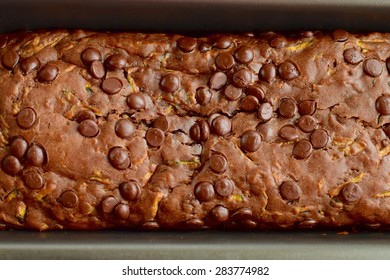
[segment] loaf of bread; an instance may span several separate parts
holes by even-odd
[[[212,228],[245,229],[350,228],[356,227],[387,228],[390,221],[390,33],[353,34],[340,30],[329,33],[319,32],[306,32],[284,35],[271,32],[259,34],[218,34],[205,37],[192,37],[169,34],[111,33],[57,30],[52,31],[23,32],[0,35],[0,229],[16,228],[40,230],[74,229],[85,230],[116,228],[143,229],[199,229]]]

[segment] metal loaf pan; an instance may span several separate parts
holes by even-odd
[[[385,0],[370,1],[362,0],[265,0],[193,0],[186,1],[174,0],[100,0],[0,0],[0,32],[10,32],[22,29],[59,28],[85,29],[115,31],[171,32],[197,34],[213,32],[244,32],[273,30],[277,31],[346,29],[357,32],[380,31],[389,32],[388,15],[390,11],[390,2]],[[390,259],[390,233],[364,232],[341,235],[334,231],[276,232],[238,232],[216,231],[170,232],[139,232],[117,231],[81,232],[56,232],[4,231],[0,234],[0,259]]]

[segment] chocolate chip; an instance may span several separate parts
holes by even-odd
[[[277,35],[273,37],[272,37],[269,43],[271,47],[278,49],[282,48],[286,46],[287,42],[286,38],[283,36]]]
[[[68,208],[73,208],[77,206],[79,200],[78,196],[75,191],[71,190],[66,190],[68,191],[63,192],[57,200],[60,203],[65,207]]]
[[[223,35],[216,38],[214,45],[217,48],[222,49],[226,49],[230,47],[232,43],[232,40],[228,37]]]
[[[342,191],[342,195],[346,202],[350,203],[357,202],[361,197],[363,193],[363,192],[359,185],[358,185],[354,183],[348,183],[343,187]]]
[[[305,38],[312,38],[314,35],[315,34],[311,31],[302,31],[304,32],[300,32],[300,35]]]
[[[381,75],[382,71],[382,66],[380,62],[376,59],[372,58],[370,59],[366,59],[363,64],[364,72],[368,75],[372,77],[377,77]]]
[[[10,150],[11,154],[19,159],[22,159],[25,155],[27,151],[28,147],[28,143],[27,142],[23,137],[19,136],[12,140],[12,141],[10,145]]]
[[[123,220],[127,220],[129,218],[130,212],[129,206],[125,204],[121,203],[120,203],[116,205],[114,210],[114,214],[118,219]]]
[[[313,149],[311,143],[307,140],[302,140],[295,144],[295,145],[292,152],[293,156],[297,159],[304,159],[308,158],[311,154]]]
[[[281,78],[285,80],[291,80],[297,78],[300,74],[296,66],[293,62],[289,61],[284,61],[286,62],[281,63],[278,68],[278,72]]]
[[[260,134],[257,131],[249,130],[243,133],[241,137],[241,148],[246,151],[249,152],[256,152],[261,146],[262,138]]]
[[[194,194],[197,199],[201,202],[206,202],[211,200],[214,198],[215,194],[213,186],[210,182],[206,181],[201,182],[197,183],[194,189]]]
[[[23,180],[27,187],[31,189],[39,189],[43,188],[45,184],[45,180],[42,174],[38,169],[33,168],[31,169],[25,170],[23,173]]]
[[[96,122],[96,117],[95,115],[92,111],[88,110],[84,110],[80,112],[79,112],[76,118],[76,120],[79,124],[80,123],[85,120],[94,120],[92,121]]]
[[[298,200],[300,196],[300,188],[298,184],[292,181],[284,181],[281,185],[279,191],[280,189],[280,193],[283,199],[291,201],[296,200]]]
[[[117,93],[121,90],[123,85],[121,80],[117,78],[113,77],[109,77],[111,78],[104,79],[101,85],[102,91],[109,95],[113,95]]]
[[[259,72],[259,79],[268,83],[272,83],[276,75],[276,68],[273,64],[269,63],[270,64],[264,64],[261,68]]]
[[[32,56],[25,59],[21,62],[20,63],[21,70],[25,73],[23,74],[28,74],[34,70],[39,68],[40,66],[40,61],[34,56]]]
[[[235,51],[234,56],[237,61],[244,64],[250,63],[253,59],[254,58],[254,54],[251,48],[246,46],[241,46]]]
[[[113,196],[109,195],[111,196],[106,196],[103,200],[101,204],[102,211],[107,214],[112,213],[115,207],[115,206],[119,204],[118,200]]]
[[[186,221],[185,226],[186,229],[199,229],[203,228],[204,224],[203,220],[197,218],[193,218]]]
[[[14,176],[18,174],[22,169],[23,168],[18,158],[14,156],[10,155],[6,155],[2,160],[1,165],[2,170],[7,174],[11,176]]]
[[[78,127],[78,130],[80,134],[86,137],[93,137],[97,136],[99,132],[99,128],[96,122],[88,119],[81,122]]]
[[[390,57],[386,59],[386,67],[389,73],[390,73]]]
[[[41,68],[37,75],[39,81],[42,82],[50,82],[56,79],[57,75],[58,77],[59,69],[55,65],[47,64]]]
[[[123,170],[129,168],[131,165],[131,161],[127,149],[120,147],[115,147],[109,150],[108,159],[111,165],[115,168],[119,170]]]
[[[137,200],[140,194],[141,190],[140,191],[140,186],[138,182],[134,180],[129,180],[131,181],[124,182],[120,184],[119,189],[121,196],[125,199],[129,201],[133,201]]]
[[[390,96],[380,96],[376,101],[376,109],[380,114],[385,115],[390,115]]]
[[[310,132],[314,130],[317,127],[317,123],[316,119],[311,116],[307,115],[304,115],[296,121],[297,126],[304,132]]]
[[[154,120],[153,125],[154,128],[157,128],[161,130],[165,133],[169,130],[169,120],[166,116],[162,115],[160,116]]]
[[[127,65],[127,60],[125,56],[120,54],[115,54],[108,57],[105,62],[106,67],[110,70],[116,71],[114,70],[120,70],[124,69]]]
[[[143,94],[138,92],[137,93],[133,93],[128,96],[127,101],[128,106],[133,109],[137,110],[141,110],[145,108],[146,106],[146,102]]]
[[[227,170],[228,166],[228,164],[227,160],[223,155],[219,154],[215,154],[211,156],[209,160],[210,169],[216,173],[223,173]]]
[[[225,207],[221,205],[218,205],[214,207],[211,212],[211,216],[215,221],[220,222],[224,222],[228,220],[229,218],[229,210]]]
[[[252,112],[252,111],[256,111],[259,105],[259,101],[258,100],[255,96],[249,95],[245,97],[244,97],[242,101],[240,106],[243,111]]]
[[[227,178],[220,178],[222,179],[218,179],[215,184],[215,190],[219,195],[223,197],[227,197],[231,195],[232,194],[234,189],[234,185],[233,181]]]
[[[344,58],[344,59],[347,63],[355,65],[359,63],[363,60],[363,56],[362,56],[361,52],[353,48],[348,48],[350,49],[346,49],[343,54]]]
[[[228,85],[225,89],[224,91],[225,97],[227,100],[232,101],[238,100],[241,97],[242,93],[242,89],[234,86],[235,85]]]
[[[263,89],[257,86],[248,86],[245,91],[246,95],[254,96],[259,100],[257,101],[262,102],[265,97],[265,93]]]
[[[210,129],[209,124],[204,120],[202,119],[198,121],[191,127],[189,132],[190,134],[191,139],[192,139],[197,142],[206,141],[209,137],[210,133]]]
[[[300,115],[312,115],[315,113],[317,106],[317,102],[312,100],[307,100],[300,102],[298,106],[298,111]]]
[[[224,116],[220,115],[222,116],[217,116],[212,122],[212,131],[218,135],[223,136],[225,136],[231,132],[231,123],[230,119],[225,116]]]
[[[240,88],[247,87],[252,81],[252,73],[248,70],[244,68],[242,68],[235,73],[233,74],[232,81],[235,86]]]
[[[266,103],[260,104],[257,114],[257,116],[260,120],[261,123],[267,122],[272,118],[273,114],[273,109],[271,104],[267,102]]]
[[[81,58],[82,62],[86,65],[90,65],[93,61],[100,61],[102,60],[102,56],[100,52],[100,51],[95,48],[90,47],[90,48],[85,49],[81,54]]]
[[[177,75],[170,73],[162,77],[160,83],[160,88],[164,91],[170,93],[176,92],[179,88],[180,84],[180,81]]]
[[[47,163],[47,154],[45,150],[41,145],[34,143],[28,148],[28,149],[26,154],[27,162],[31,165],[39,167]]]
[[[198,104],[203,105],[205,105],[210,102],[212,95],[209,89],[205,87],[200,87],[196,89],[196,93],[195,97]]]
[[[319,149],[324,147],[327,145],[329,138],[329,136],[326,130],[322,129],[318,129],[314,131],[313,131],[311,135],[310,136],[310,141],[314,149]]]
[[[104,77],[105,75],[105,69],[103,65],[100,61],[94,61],[90,64],[89,71],[89,72],[93,78],[100,79]]]
[[[5,52],[3,56],[2,61],[3,64],[6,69],[11,70],[15,67],[19,60],[19,56],[18,53],[13,50],[9,50]]]
[[[216,72],[211,76],[209,80],[209,84],[210,88],[215,89],[213,90],[218,90],[222,88],[227,82],[227,75],[222,72]]]
[[[390,138],[390,124],[386,124],[383,128],[383,130],[387,137]]]
[[[234,65],[234,60],[233,56],[229,53],[220,53],[216,58],[215,62],[218,69],[222,71],[227,71],[231,69]]]
[[[4,48],[7,44],[8,39],[6,35],[0,34],[0,49]]]
[[[282,117],[286,118],[290,118],[294,117],[297,112],[297,105],[294,99],[290,98],[282,98],[279,105],[279,113]]]
[[[232,220],[243,220],[250,219],[252,216],[253,215],[252,210],[246,207],[242,207],[235,211],[231,216]]]
[[[37,118],[37,115],[34,109],[30,107],[26,107],[19,112],[16,119],[18,126],[24,129],[28,129],[32,127],[35,123]]]
[[[246,219],[244,220],[243,220],[239,223],[244,227],[249,229],[253,229],[257,227],[257,222],[251,219]]]
[[[288,141],[292,141],[298,139],[299,136],[297,128],[293,125],[292,124],[288,124],[288,125],[283,126],[279,131],[278,135],[283,139]]]
[[[332,33],[332,37],[334,41],[339,42],[344,42],[348,40],[349,35],[347,31],[343,30],[336,30]]]
[[[177,42],[177,44],[180,50],[184,52],[189,52],[193,51],[196,47],[197,43],[196,39],[191,37],[182,37],[184,38],[180,38]]]
[[[145,230],[158,230],[160,226],[159,225],[156,221],[150,221],[143,223],[141,226],[142,229]]]
[[[150,128],[146,133],[145,137],[148,144],[153,147],[157,147],[161,146],[165,138],[164,132],[160,129],[156,128]]]
[[[211,46],[210,45],[206,43],[203,43],[199,45],[199,51],[202,53],[204,53],[210,50],[211,50]]]

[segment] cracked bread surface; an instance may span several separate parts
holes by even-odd
[[[297,34],[279,34],[272,32],[257,34],[218,34],[202,37],[191,37],[173,34],[103,33],[80,30],[56,30],[4,34],[0,36],[0,161],[0,229],[16,228],[40,230],[74,229],[87,230],[115,228],[150,229],[191,229],[214,228],[243,229],[281,229],[358,227],[387,228],[390,223],[390,75],[390,33],[352,34],[338,29],[332,33],[304,32]]]

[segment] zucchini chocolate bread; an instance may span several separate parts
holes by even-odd
[[[40,230],[73,229],[84,230],[118,228],[141,229],[200,229],[204,228],[277,229],[365,227],[384,229],[390,224],[390,33],[353,34],[340,30],[331,33],[307,32],[285,35],[270,32],[259,34],[219,34],[201,37],[168,34],[112,33],[59,30],[15,33],[0,35],[0,229],[16,228]]]

